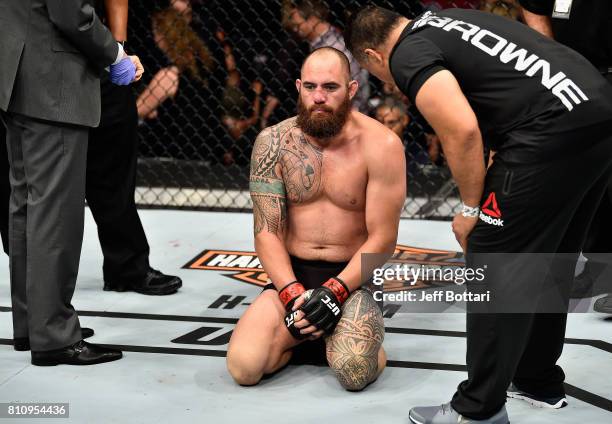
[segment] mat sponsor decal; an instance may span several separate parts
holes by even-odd
[[[222,250],[206,249],[182,267],[186,269],[213,271],[228,271],[222,275],[232,279],[262,287],[268,283],[268,277],[261,264],[255,252],[231,250]],[[401,245],[397,245],[395,251],[388,264],[404,264],[415,267],[432,267],[446,269],[450,267],[461,267],[465,265],[462,253],[454,251],[431,249]],[[448,285],[454,283],[447,281],[426,280],[412,285],[404,281],[385,281],[384,291],[393,291],[410,290],[429,287],[433,285]]]

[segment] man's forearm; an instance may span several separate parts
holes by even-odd
[[[279,291],[289,283],[296,280],[288,253],[284,244],[277,236],[269,233],[261,233],[255,237],[255,247],[259,259],[270,280]]]
[[[380,267],[385,264],[395,250],[396,244],[396,238],[384,240],[379,238],[369,237],[353,256],[345,268],[338,276],[347,286],[351,292],[361,287],[363,283],[367,282],[376,268]],[[362,255],[368,254],[369,258],[365,264],[362,263]]]
[[[113,36],[117,41],[122,42],[127,40],[128,5],[128,0],[105,0],[105,6],[108,26]]]
[[[523,18],[526,24],[533,29],[550,38],[554,38],[552,28],[551,20],[549,16],[535,14],[529,11],[522,7]]]
[[[474,207],[479,205],[484,187],[485,169],[483,145],[480,133],[476,132],[464,136],[445,140],[441,140],[448,164],[454,179],[459,189],[461,200],[468,206]]]

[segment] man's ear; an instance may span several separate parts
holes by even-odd
[[[301,89],[302,81],[300,79],[296,79],[295,83],[296,87],[296,88],[298,92],[299,93]]]
[[[410,120],[409,116],[406,114],[402,116],[401,121],[401,122],[403,126],[407,126],[409,124]]]
[[[383,57],[381,53],[373,49],[368,48],[364,50],[364,51],[369,61],[371,61],[376,64],[381,65],[385,64],[384,63]]]
[[[359,86],[358,82],[355,80],[351,80],[348,84],[349,96],[351,100],[353,99],[356,94],[358,90]]]

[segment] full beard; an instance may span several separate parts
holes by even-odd
[[[351,103],[350,98],[348,94],[338,108],[334,110],[328,106],[322,105],[314,105],[307,109],[300,97],[298,100],[298,106],[297,125],[305,134],[318,139],[324,139],[333,137],[339,134],[346,122],[351,108]],[[314,113],[319,110],[324,111],[324,113]]]

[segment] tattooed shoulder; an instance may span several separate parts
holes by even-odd
[[[285,138],[290,130],[296,126],[295,122],[296,118],[290,118],[276,125],[266,128],[260,133],[255,141],[252,154],[250,167],[251,171],[251,179],[254,177],[281,177],[275,174],[276,164],[279,162],[282,151],[282,145],[281,141]]]
[[[265,230],[271,233],[279,235],[284,231],[286,220],[286,196],[285,185],[282,179],[279,162],[282,152],[282,140],[285,135],[295,124],[295,119],[291,118],[266,129],[260,133],[255,142],[251,159],[250,188],[251,197],[253,202],[254,224],[254,231],[256,235]]]

